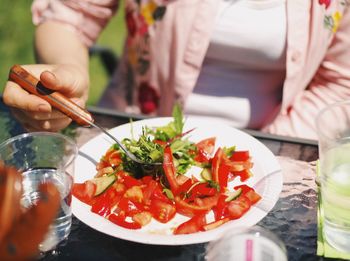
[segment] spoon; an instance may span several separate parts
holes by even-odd
[[[19,65],[15,65],[11,67],[9,75],[9,79],[15,82],[28,92],[37,96],[49,102],[52,106],[60,111],[82,126],[92,126],[99,129],[101,131],[119,145],[119,146],[126,154],[131,160],[143,166],[149,167],[153,165],[161,165],[161,162],[148,163],[143,161],[138,158],[132,153],[115,137],[109,133],[106,129],[95,123],[93,118],[91,114],[86,110],[75,103],[60,93],[49,89],[44,86],[38,79],[23,68]]]

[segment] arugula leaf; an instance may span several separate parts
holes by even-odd
[[[187,139],[183,139],[183,134],[184,120],[180,105],[176,104],[173,109],[173,120],[166,125],[157,127],[150,127],[146,126],[142,128],[142,133],[137,139],[134,135],[133,128],[131,138],[126,138],[122,141],[128,150],[133,153],[136,157],[145,162],[162,162],[164,153],[163,148],[158,142],[154,142],[154,140],[159,140],[164,141],[171,146],[174,158],[174,164],[177,170],[177,174],[181,175],[186,173],[190,167],[195,164],[193,151],[197,150],[195,144]],[[149,175],[141,172],[143,171],[133,162],[119,149],[123,158],[123,167],[125,171],[135,173],[135,176]],[[153,173],[156,175],[163,175],[159,173]]]
[[[235,152],[236,148],[236,146],[232,146],[230,147],[223,147],[223,150],[227,157],[228,155],[228,157],[232,156],[233,152]]]
[[[173,109],[173,114],[172,112],[173,117],[173,121],[170,122],[166,125],[153,128],[146,127],[149,134],[150,134],[154,135],[154,139],[165,141],[169,141],[177,136],[181,136],[183,131],[184,123],[183,115],[181,109],[180,105],[176,104]]]
[[[170,139],[171,139],[177,135],[177,133],[174,126],[174,122],[170,122],[170,123],[166,125],[161,127],[157,127],[153,132],[155,139],[161,140],[163,141],[167,141]]]
[[[183,132],[183,128],[184,124],[182,111],[180,106],[177,102],[174,107],[173,110],[172,115],[174,119],[174,124],[175,130],[177,134],[181,134]]]

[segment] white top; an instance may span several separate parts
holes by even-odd
[[[286,13],[285,0],[221,0],[219,9],[207,54],[204,60],[203,67],[193,93],[189,97],[185,106],[185,114],[209,116],[223,118],[235,127],[242,127],[259,128],[277,113],[276,109],[281,101],[283,81],[285,77],[286,37]]]

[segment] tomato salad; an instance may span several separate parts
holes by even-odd
[[[250,208],[254,204],[262,198],[252,188],[243,183],[252,176],[251,169],[253,165],[249,151],[236,150],[235,146],[215,148],[216,137],[209,137],[196,143],[190,141],[186,138],[192,131],[183,132],[184,121],[180,110],[176,106],[173,112],[173,120],[166,126],[152,128],[144,126],[142,135],[137,139],[124,139],[123,143],[140,159],[150,162],[161,162],[160,168],[141,169],[126,157],[116,144],[110,147],[100,160],[96,167],[97,173],[94,178],[81,183],[74,183],[72,193],[79,200],[91,206],[91,211],[122,227],[130,229],[140,229],[150,223],[154,219],[162,223],[166,223],[173,219],[176,214],[186,215],[189,219],[173,229],[173,234],[186,234],[210,230],[215,228],[229,221],[242,217]],[[228,184],[236,178],[240,180],[242,184],[229,189]],[[192,167],[200,168],[200,175],[187,175]],[[208,212],[212,212],[214,219],[207,220]]]

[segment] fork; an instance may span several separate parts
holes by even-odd
[[[142,161],[126,148],[122,142],[112,135],[104,128],[96,123],[93,118],[91,114],[86,110],[67,98],[63,94],[49,89],[44,86],[38,79],[23,68],[19,65],[15,65],[10,68],[9,78],[20,86],[27,91],[49,102],[52,106],[60,111],[82,126],[92,126],[99,129],[101,131],[115,142],[118,144],[118,145],[132,161],[143,166],[149,171],[151,166],[159,166],[163,164],[160,162],[155,162],[151,163]]]

